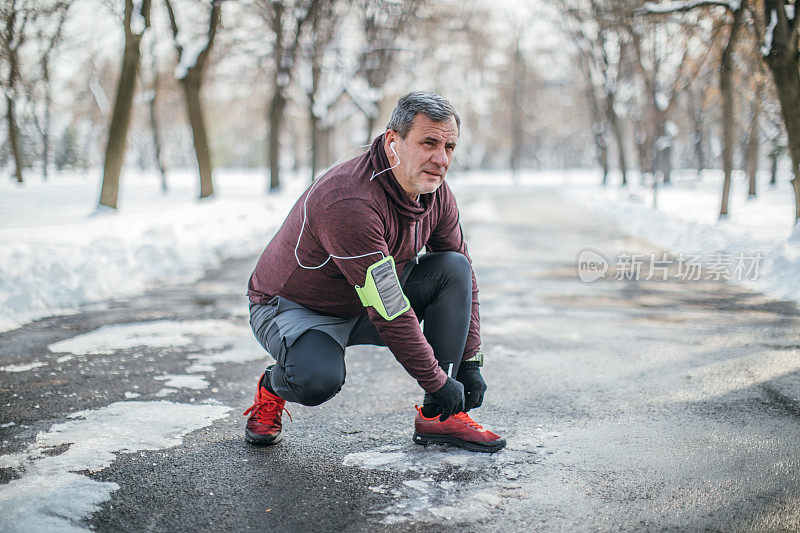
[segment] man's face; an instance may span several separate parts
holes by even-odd
[[[447,171],[453,159],[453,155],[458,137],[458,129],[454,116],[437,123],[422,113],[418,113],[414,118],[412,127],[404,140],[395,130],[388,130],[385,136],[385,150],[392,166],[400,162],[393,170],[395,176],[409,197],[416,200],[419,195],[433,192],[443,183]],[[394,141],[396,155],[389,146]]]

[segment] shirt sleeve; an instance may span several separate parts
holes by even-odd
[[[453,251],[460,253],[466,257],[471,265],[472,275],[472,303],[470,323],[463,358],[468,359],[474,356],[478,351],[481,345],[480,334],[480,318],[479,311],[478,286],[471,258],[470,258],[460,222],[460,215],[455,198],[445,182],[442,186],[442,213],[425,247],[432,252]]]
[[[313,229],[318,241],[332,257],[337,267],[351,285],[364,286],[368,267],[390,254],[384,236],[384,223],[381,213],[365,201],[357,199],[344,199],[331,204],[323,212],[314,214]],[[432,348],[425,338],[412,308],[390,321],[385,320],[374,308],[368,307],[367,312],[370,319],[396,359],[426,392],[434,392],[440,389],[448,377],[438,364]],[[354,288],[353,297],[358,299]]]

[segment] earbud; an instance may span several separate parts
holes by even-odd
[[[395,142],[391,142],[390,145],[390,147],[393,151],[395,148]]]

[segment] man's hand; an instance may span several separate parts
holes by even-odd
[[[464,390],[464,386],[460,383],[449,376],[447,380],[439,390],[431,394],[442,411],[438,419],[442,422],[451,416],[464,410],[465,397]]]
[[[457,381],[464,385],[465,402],[464,411],[468,411],[472,408],[481,407],[487,386],[481,375],[479,363],[471,361],[467,361],[461,363],[456,377]]]

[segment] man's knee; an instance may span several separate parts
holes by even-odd
[[[457,252],[450,251],[438,253],[437,259],[440,263],[439,267],[446,271],[449,278],[455,283],[459,285],[467,285],[471,286],[472,275],[470,263],[466,256]]]
[[[293,361],[291,370],[287,374],[288,384],[295,396],[294,401],[310,406],[319,405],[334,396],[341,388],[345,379],[345,368],[342,350],[341,346],[330,336],[322,332],[314,330],[309,330],[300,337],[290,349]]]
[[[340,391],[344,381],[344,371],[338,372],[331,372],[329,368],[327,372],[307,372],[291,381],[297,395],[297,401],[302,404],[308,406],[315,406],[323,403],[331,398]]]

